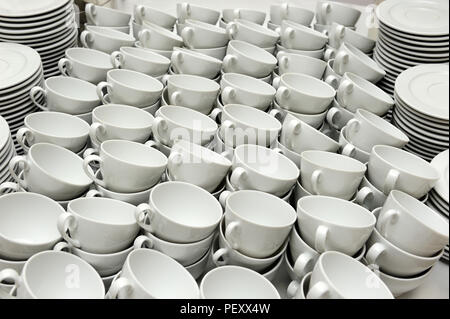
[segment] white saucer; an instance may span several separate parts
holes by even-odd
[[[438,194],[440,196],[449,204],[449,151],[448,149],[441,153],[432,160],[431,164],[434,168],[440,172],[441,177],[437,183],[434,188]]]
[[[403,43],[407,45],[411,45],[416,46],[416,49],[420,49],[422,47],[448,47],[449,43],[448,40],[440,41],[430,41],[428,40],[426,41],[414,39],[409,39],[391,32],[382,28],[379,29],[380,32],[384,37],[392,42],[396,42]]]
[[[410,54],[404,53],[400,51],[396,50],[390,49],[385,42],[381,41],[377,41],[377,51],[380,47],[385,52],[387,52],[394,57],[401,58],[404,60],[419,62],[424,63],[424,62],[428,63],[437,62],[435,63],[442,62],[446,62],[448,59],[448,57],[433,57],[426,53],[424,57],[418,56],[413,55],[411,50]]]

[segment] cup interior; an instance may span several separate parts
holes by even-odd
[[[274,95],[276,91],[271,85],[261,80],[245,75],[234,73],[224,73],[222,77],[222,81],[230,83],[236,88],[240,90],[247,91],[261,95]]]
[[[321,151],[306,151],[301,154],[303,160],[304,159],[317,166],[349,173],[358,173],[365,172],[366,166],[362,163],[356,160],[346,156],[334,153]]]
[[[132,165],[139,166],[144,168],[165,166],[167,164],[167,160],[166,156],[159,151],[154,148],[139,143],[122,140],[111,140],[104,142],[101,146],[101,150],[105,152],[109,156],[115,159]]]
[[[68,208],[77,215],[92,222],[113,225],[131,225],[137,223],[134,215],[135,209],[133,205],[116,200],[105,198],[80,198],[69,203]]]
[[[366,92],[387,104],[393,104],[394,102],[391,97],[378,87],[369,81],[366,80],[352,73],[347,72],[345,75],[347,77],[357,86],[359,87]]]
[[[185,107],[169,106],[163,106],[157,111],[164,115],[168,119],[172,121],[181,127],[193,128],[195,122],[198,128],[203,131],[209,130],[214,131],[217,129],[217,124],[210,118],[194,110],[189,109]]]
[[[255,108],[243,105],[235,104],[231,104],[224,106],[224,112],[231,116],[235,121],[241,122],[247,126],[256,128],[260,130],[280,130],[281,126],[280,122],[274,117],[269,115],[266,113]]]
[[[229,44],[232,48],[244,55],[254,60],[269,64],[274,64],[274,66],[277,62],[276,58],[272,55],[263,49],[247,43],[242,41],[235,40],[231,40]]]
[[[330,98],[334,97],[335,93],[334,89],[323,81],[317,79],[307,75],[291,73],[286,73],[281,76],[282,83],[286,85],[290,88],[308,95],[321,98]]]
[[[94,66],[97,68],[112,69],[113,67],[110,60],[110,56],[107,54],[97,50],[85,48],[71,48],[66,50],[66,55],[68,58],[81,63]]]
[[[86,101],[94,101],[98,100],[98,96],[96,92],[96,87],[92,84],[88,82],[78,79],[69,77],[58,76],[54,77],[51,77],[46,80],[46,85],[48,89],[63,97],[68,98],[75,100]]]
[[[40,112],[36,113],[32,113],[25,118],[25,125],[38,133],[50,136],[68,138],[73,138],[83,136],[89,134],[89,127],[86,122],[76,117],[57,112]]]
[[[212,80],[198,76],[190,75],[173,75],[169,77],[168,83],[180,88],[191,91],[200,92],[205,92],[218,91],[220,88],[219,84]]]
[[[102,122],[113,126],[130,129],[144,128],[151,127],[154,119],[151,114],[135,107],[124,106],[116,105],[108,105],[97,107],[93,112],[93,116],[97,118]]]
[[[137,90],[149,92],[147,91],[162,91],[163,87],[162,83],[150,76],[138,72],[127,70],[112,70],[108,72],[108,78],[109,78],[125,86],[130,87]]]
[[[170,60],[167,58],[161,55],[145,49],[130,47],[122,47],[121,50],[122,51],[130,55],[138,58],[147,62],[157,63],[160,64],[170,64]]]

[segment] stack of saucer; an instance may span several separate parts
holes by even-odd
[[[403,131],[409,137],[410,141],[405,147],[406,150],[430,161],[438,154],[448,148],[449,138],[449,66],[444,64],[427,64],[408,69],[400,74],[396,81],[395,88],[395,104],[393,118],[393,124]]]
[[[41,60],[38,53],[33,49],[19,44],[7,43],[0,43],[0,115],[8,124],[12,137],[16,134],[18,129],[23,125],[23,121],[27,114],[31,113],[37,110],[30,97],[29,92],[32,87],[42,85],[43,80],[43,76]],[[38,94],[37,99],[41,103],[44,97]],[[18,153],[22,153],[20,148],[17,143],[15,147]]]
[[[12,139],[9,129],[9,127],[5,119],[0,115],[0,184],[7,181],[11,181],[11,176],[8,169],[8,164],[11,158],[16,155],[15,150],[13,146]]]
[[[449,61],[449,6],[448,1],[442,0],[423,1],[419,0],[403,0],[397,1],[389,0],[380,4],[376,10],[376,14],[379,21],[379,36],[374,53],[374,58],[377,62],[387,73],[384,79],[378,85],[390,94],[394,95],[394,88],[396,79],[402,71],[414,66],[427,63],[443,63]]]
[[[52,0],[40,1],[30,0],[16,1],[0,0],[0,41],[18,43],[26,45],[35,49],[40,55],[42,60],[45,78],[59,74],[58,65],[58,61],[63,57],[66,49],[77,45],[77,40],[78,32],[76,27],[73,0]]]

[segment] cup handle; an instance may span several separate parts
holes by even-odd
[[[89,156],[94,154],[98,155],[98,150],[97,150],[93,148],[87,148],[83,153],[83,159]]]
[[[141,43],[143,47],[149,47],[149,43],[151,36],[151,31],[148,29],[144,29],[138,32],[138,38]]]
[[[336,117],[339,117],[340,115],[340,111],[338,108],[334,107],[331,107],[327,113],[326,118],[328,124],[334,128],[334,129],[338,130],[342,129],[336,124]]]
[[[366,257],[365,257],[369,265],[375,264],[377,263],[377,259],[384,253],[385,253],[386,249],[382,243],[377,242],[370,247],[366,254]]]
[[[326,2],[322,4],[320,8],[320,14],[323,20],[325,25],[327,25],[331,24],[328,18],[328,16],[331,11],[331,5],[327,2]]]
[[[244,181],[247,179],[247,173],[245,169],[241,167],[236,167],[232,172],[231,176],[230,177],[230,183],[238,190],[244,189],[243,182]]]
[[[133,245],[133,249],[137,249],[144,248],[153,249],[154,245],[153,242],[148,236],[144,235],[139,235],[134,241]]]
[[[223,141],[226,145],[230,145],[230,141],[233,145],[234,140],[234,136],[235,124],[228,120],[225,120],[222,124],[220,128],[224,133],[223,137]]]
[[[108,102],[105,98],[104,89],[106,88],[110,90],[111,92],[112,88],[112,85],[107,82],[103,81],[99,83],[98,83],[96,91],[99,98],[102,100],[103,104],[108,104]]]
[[[91,139],[94,144],[99,145],[104,141],[100,140],[99,135],[104,136],[105,136],[106,132],[106,129],[104,125],[100,123],[96,122],[97,123],[92,123],[89,130],[89,135]]]
[[[170,144],[169,143],[169,139],[167,136],[168,127],[167,123],[164,119],[160,117],[156,117],[152,125],[152,132],[154,137],[159,141],[166,145]]]
[[[26,144],[30,145],[31,146],[34,141],[34,136],[33,132],[29,129],[25,127],[21,127],[17,132],[16,136],[16,140],[22,148],[24,151],[28,152],[29,148]]]
[[[87,198],[99,197],[103,197],[101,193],[97,190],[96,189],[92,189],[88,191],[85,196]]]
[[[340,75],[343,75],[345,71],[344,70],[344,65],[348,63],[349,59],[349,56],[347,52],[343,52],[343,51],[337,54],[334,61],[333,66],[334,71]]]
[[[182,72],[180,68],[180,65],[185,62],[184,61],[183,53],[180,51],[173,51],[171,57],[171,62],[178,74],[182,74]]]
[[[36,96],[38,93],[42,93],[46,101],[45,103],[47,104],[47,94],[45,90],[41,87],[40,86],[36,86],[31,89],[29,94],[31,99],[35,105],[41,109],[43,111],[49,111],[48,107],[43,105],[42,105],[37,101]]]
[[[176,105],[180,105],[181,103],[181,93],[177,91],[176,91],[171,94],[169,99],[170,103],[171,104]]]
[[[222,110],[218,108],[214,108],[216,109],[213,109],[209,115],[209,117],[215,121],[216,123],[220,124],[220,118],[222,114]]]
[[[335,58],[336,50],[331,48],[327,48],[324,53],[324,61],[327,62],[331,59],[334,59]]]
[[[16,169],[20,168],[20,163],[24,164],[23,165],[23,172],[30,170],[30,166],[26,157],[27,156],[15,156],[10,160],[8,168],[10,173],[13,178],[22,188],[27,189],[27,184],[25,180],[19,178],[20,173],[16,173]]]
[[[295,31],[293,28],[289,27],[287,27],[284,31],[282,35],[283,39],[285,43],[286,48],[288,49],[292,49],[292,40],[295,36]]]
[[[386,177],[383,189],[383,191],[386,196],[389,195],[390,192],[395,189],[400,173],[398,170],[391,168],[393,169],[390,169]]]
[[[319,186],[320,180],[322,173],[320,170],[316,170],[312,173],[311,180],[312,186],[314,194],[315,195],[320,195]]]
[[[213,254],[212,259],[213,262],[216,267],[224,266],[228,264],[228,259],[227,261],[228,253],[228,249],[226,248],[220,248]]]
[[[77,228],[77,221],[75,217],[75,216],[70,213],[66,212],[65,212],[58,216],[57,223],[57,228],[64,240],[70,244],[75,247],[80,248],[80,243],[78,240],[74,239],[71,237],[71,233]]]
[[[368,187],[362,187],[357,193],[355,201],[360,205],[366,207],[367,207],[367,201],[369,200],[373,200],[374,195],[372,190]]]
[[[398,222],[400,215],[399,211],[398,211],[394,209],[390,209],[385,212],[385,213],[380,215],[378,221],[377,225],[378,227],[377,228],[382,236],[388,239],[387,229],[389,224],[394,224]]]
[[[165,86],[167,86],[167,83],[171,75],[169,74],[164,74],[161,79],[161,83]]]
[[[193,48],[192,41],[192,39],[194,34],[194,30],[192,27],[186,26],[185,26],[182,31],[181,34],[183,41],[186,46],[187,47],[191,49]]]
[[[290,121],[286,129],[285,135],[286,134],[286,145],[289,149],[293,150],[294,146],[293,136],[298,136],[301,132],[301,128],[302,124],[301,124],[300,120],[295,119],[295,120]]]
[[[96,155],[90,155],[83,159],[83,167],[84,171],[89,178],[96,184],[101,186],[102,187],[106,188],[106,185],[104,181],[97,178],[94,174],[90,166],[92,162],[97,162],[101,165],[103,161],[100,156]]]
[[[301,253],[295,261],[293,269],[295,274],[300,278],[304,277],[308,271],[306,271],[314,265],[312,265],[313,259],[311,255],[307,253]]]
[[[326,245],[328,233],[328,229],[325,225],[320,225],[316,230],[315,237],[315,241],[314,245],[317,252],[322,253],[328,250]]]
[[[0,197],[8,192],[21,192],[20,185],[16,183],[12,182],[5,182],[1,184],[0,185]]]
[[[123,67],[124,58],[123,54],[119,51],[115,51],[113,52],[112,52],[110,57],[111,63],[114,67],[115,68],[119,69]]]
[[[347,123],[346,136],[349,141],[351,141],[352,137],[353,136],[358,133],[361,127],[361,122],[359,119],[353,118]]]
[[[92,48],[93,38],[93,37],[92,33],[87,30],[85,30],[81,33],[80,38],[80,42],[81,42],[83,47],[88,48]]]
[[[283,122],[283,115],[281,111],[280,113],[280,111],[276,109],[271,109],[273,110],[270,110],[268,114],[276,119],[281,123]]]
[[[222,90],[221,94],[222,100],[224,105],[235,103],[236,94],[236,90],[234,88],[230,87],[226,87]]]
[[[17,290],[17,288],[20,282],[20,276],[16,270],[10,268],[6,268],[0,271],[0,284],[6,282],[12,282],[13,284],[13,288],[10,293],[7,293],[1,290],[0,291],[0,299],[7,299],[14,298],[12,294],[11,293]]]
[[[71,253],[71,246],[66,242],[59,242],[53,247],[53,251],[60,251],[64,252]]]
[[[238,25],[234,22],[229,22],[226,27],[226,31],[230,40],[235,40],[236,36],[238,32]]]
[[[112,284],[106,296],[108,300],[109,299],[116,299],[127,298],[131,295],[133,287],[131,283],[127,278],[121,277],[115,280]]]
[[[275,96],[277,102],[285,108],[289,110],[289,108],[287,105],[283,105],[286,100],[289,99],[290,95],[290,91],[287,87],[283,86],[279,86],[277,90]]]
[[[306,297],[308,299],[324,299],[324,298],[329,292],[329,288],[327,284],[324,282],[320,281],[311,287]]]
[[[137,5],[135,10],[135,14],[134,16],[137,23],[137,24],[142,25],[145,15],[145,8],[141,5]]]
[[[230,244],[232,248],[236,250],[239,249],[239,245],[237,243],[237,238],[236,238],[238,235],[240,227],[240,223],[236,221],[232,221],[226,226],[225,233],[225,237]]]
[[[236,65],[237,61],[237,57],[236,56],[231,54],[228,54],[224,57],[223,62],[223,69],[225,73],[232,72],[233,72],[233,66]]]
[[[353,91],[354,86],[352,82],[348,80],[343,80],[340,84],[337,90],[337,99],[340,104],[344,107],[347,108],[348,104],[348,97]]]
[[[66,58],[63,58],[59,60],[58,65],[59,70],[63,76],[70,76],[69,73],[72,69],[73,68],[72,64],[70,60]]]
[[[175,168],[183,164],[183,156],[181,153],[172,150],[168,158],[168,163],[167,167],[168,171],[172,174],[171,176],[175,179],[173,180],[177,180],[176,176],[174,175],[175,171]]]
[[[136,211],[135,209],[135,214],[136,220],[139,226],[143,229],[149,232],[153,232],[152,224],[152,220],[155,214],[149,204],[144,203],[139,205],[138,205]]]
[[[338,89],[340,82],[338,78],[336,76],[332,75],[328,75],[325,79],[324,81],[336,90]]]
[[[144,143],[144,145],[149,147],[156,148],[158,147],[158,143],[152,140],[148,140],[148,141]]]
[[[85,12],[87,20],[91,23],[95,25],[96,25],[95,19],[96,13],[95,7],[93,3],[87,3],[85,7]]]
[[[296,296],[297,296],[300,289],[301,285],[297,280],[293,280],[295,281],[291,281],[287,288],[286,294],[287,292],[287,297],[291,299],[297,299]]]
[[[226,190],[222,192],[219,197],[219,201],[222,207],[225,209],[226,205],[226,201],[227,199],[231,194],[231,192]]]

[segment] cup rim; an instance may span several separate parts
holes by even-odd
[[[253,107],[242,104],[225,104],[222,109],[233,121],[234,122],[240,123],[248,127],[254,129],[257,131],[278,132],[282,129],[281,123],[274,117],[263,111]],[[247,119],[240,116],[237,116],[228,110],[233,108],[238,110],[240,109],[246,111],[255,113],[256,116],[264,117],[272,122],[273,127],[262,127],[261,125],[247,121]],[[256,117],[253,118],[256,119]]]
[[[146,74],[139,72],[131,70],[125,69],[112,69],[107,72],[107,80],[115,82],[119,85],[127,88],[128,89],[145,93],[149,93],[154,94],[158,93],[162,91],[164,87],[162,83],[155,78]],[[117,73],[126,73],[141,77],[142,80],[142,78],[147,79],[147,81],[153,82],[155,84],[156,88],[148,88],[144,89],[140,88],[137,88],[121,81],[120,81],[113,76]]]
[[[170,85],[176,88],[192,92],[205,94],[218,92],[220,89],[220,85],[216,82],[214,80],[199,76],[190,74],[173,74],[168,77],[167,84],[167,88]],[[201,85],[195,88],[191,87],[186,88],[185,83],[173,83],[177,79],[183,81],[183,79],[191,83],[195,81],[199,81]],[[212,87],[210,89],[206,88],[206,83]]]
[[[85,30],[92,33],[95,35],[106,38],[112,40],[127,41],[134,42],[135,38],[132,36],[123,32],[113,29],[108,29],[110,28],[105,29],[100,26],[93,25],[88,27],[90,28]],[[106,7],[101,7],[104,8]]]
[[[120,48],[120,52],[125,53],[141,61],[148,62],[155,64],[162,65],[162,66],[170,64],[170,60],[164,56],[155,52],[141,48],[130,46],[123,46],[121,47]],[[151,58],[155,58],[157,59],[152,59],[151,61],[135,54],[136,51],[141,51],[153,57]]]
[[[70,85],[77,84],[85,86],[84,88],[85,90],[87,86],[91,88],[93,92],[96,91],[96,86],[93,84],[89,82],[73,77],[57,76],[53,76],[55,77],[50,77],[45,80],[45,88],[49,91],[56,95],[65,99],[69,99],[73,101],[90,102],[100,102],[99,98],[98,98],[97,94],[95,94],[95,98],[91,99],[88,99],[84,97],[75,97],[77,98],[69,97],[61,93],[60,92],[55,90],[52,86],[54,81],[63,82],[68,82]]]
[[[78,63],[84,65],[88,67],[95,68],[103,70],[109,70],[113,68],[113,66],[110,62],[110,56],[107,54],[101,51],[93,49],[80,47],[72,47],[74,48],[70,48],[66,49],[65,54],[66,58],[70,60],[76,61]],[[108,67],[101,67],[94,63],[87,63],[86,61],[82,61],[72,56],[72,52],[89,52],[89,54],[96,54],[105,58],[105,61],[111,65]]]
[[[180,127],[186,128],[195,132],[199,132],[212,133],[216,132],[218,128],[216,122],[206,115],[194,110],[190,109],[186,107],[173,105],[168,104],[160,107],[156,113],[156,117],[160,116],[169,121]],[[210,123],[211,125],[214,124],[214,127],[198,129],[191,127],[185,125],[185,124],[173,119],[172,117],[168,117],[163,111],[170,108],[171,109],[177,109],[190,113],[198,118],[204,119],[203,124],[206,121]]]
[[[184,248],[195,247],[199,245],[201,245],[207,242],[212,240],[212,238],[216,235],[214,231],[208,236],[205,238],[198,241],[186,243],[171,242],[160,238],[154,234],[150,232],[146,231],[145,234],[146,236],[150,237],[151,240],[155,240],[156,241],[172,248]]]
[[[194,57],[197,58],[201,59],[208,62],[214,63],[218,65],[222,65],[222,61],[216,58],[205,54],[201,52],[192,50],[182,47],[175,47],[174,46],[173,51],[179,51]]]
[[[247,20],[245,19],[239,18],[229,22],[235,22],[242,25],[248,29],[259,34],[272,38],[278,39],[280,35],[276,32],[263,26],[252,21]]]
[[[230,40],[228,46],[230,47],[235,51],[237,52],[248,59],[256,61],[259,63],[270,66],[276,66],[277,62],[278,62],[276,58],[271,54],[262,48],[256,46],[247,42],[239,40]],[[246,48],[259,49],[256,51],[261,52],[262,58],[258,55],[258,57],[249,55],[247,52]],[[239,48],[235,48],[237,47],[235,45],[241,46]],[[245,51],[241,49],[244,47]],[[227,53],[228,55],[228,51],[227,49]]]
[[[316,150],[308,150],[310,151],[305,151],[300,154],[302,160],[309,162],[309,164],[322,167],[331,170],[349,173],[361,173],[366,171],[367,169],[365,165],[359,161],[353,158],[340,154],[322,151]],[[343,160],[351,163],[358,166],[360,169],[355,168],[349,169],[345,168],[337,168],[332,165],[335,159],[339,160]],[[320,154],[323,158],[323,156],[327,157],[331,160],[325,164],[325,163],[318,164],[307,156],[311,154]]]
[[[237,87],[240,91],[243,91],[250,94],[255,94],[267,97],[270,97],[275,95],[276,91],[270,84],[260,79],[252,77],[242,74],[230,72],[231,73],[224,73],[222,74],[221,83],[223,82],[228,85],[224,85],[225,87],[228,86],[235,88]],[[256,83],[261,86],[263,86],[268,90],[263,90],[266,92],[256,92],[251,90],[246,87],[237,86],[237,85],[233,83],[234,82],[228,78],[241,78],[248,81]],[[270,93],[267,91],[271,91]]]
[[[232,164],[231,161],[224,156],[204,146],[185,140],[177,140],[172,146],[172,150],[174,149],[175,145],[179,145],[183,150],[194,156],[198,158],[203,159],[203,153],[206,153],[214,158],[213,164],[218,165],[225,167],[231,167]],[[200,150],[200,155],[198,152],[194,153],[194,149]]]
[[[132,130],[145,129],[151,129],[154,119],[153,115],[139,108],[122,104],[116,104],[112,103],[110,104],[104,104],[97,107],[92,111],[93,123],[94,121],[94,115],[99,123],[108,125],[108,126],[120,129]],[[113,107],[117,110],[129,110],[133,112],[140,113],[141,117],[144,118],[146,117],[152,120],[148,124],[140,127],[132,127],[120,126],[116,124],[112,124],[111,122],[100,117],[97,113],[103,110],[112,110]]]
[[[287,87],[292,90],[303,95],[306,95],[313,98],[320,99],[328,99],[336,97],[336,91],[328,84],[323,81],[316,78],[312,76],[306,74],[294,73],[285,73],[280,76],[280,86],[282,85]],[[309,81],[317,87],[321,85],[322,89],[326,88],[330,94],[326,95],[326,92],[321,93],[321,95],[314,95],[307,91],[301,88],[301,86],[295,86],[285,80],[285,79],[290,77],[296,80],[301,79]]]

